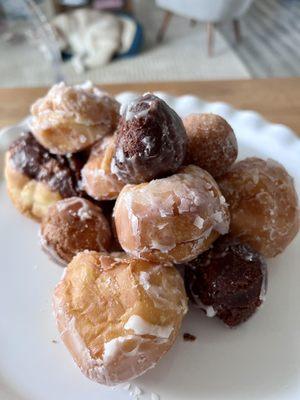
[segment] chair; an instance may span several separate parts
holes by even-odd
[[[211,57],[213,53],[214,33],[215,25],[219,22],[228,21],[232,21],[235,35],[237,42],[241,40],[241,35],[239,19],[249,8],[253,0],[156,0],[156,4],[161,8],[165,10],[165,15],[157,36],[157,40],[158,42],[162,41],[173,15],[176,14],[190,19],[193,24],[199,21],[207,24],[208,40],[208,53]]]

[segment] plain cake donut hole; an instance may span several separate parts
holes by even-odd
[[[192,114],[182,119],[187,133],[188,139],[187,153],[185,163],[188,164],[194,164],[208,171],[214,178],[222,175],[227,171],[237,158],[238,152],[238,147],[236,138],[232,127],[221,116],[214,114]]]
[[[56,202],[51,206],[42,221],[40,232],[40,236],[42,247],[47,254],[55,261],[60,264],[64,265],[71,261],[76,254],[84,250],[108,251],[110,248],[112,237],[109,224],[102,212],[101,208],[95,205],[88,200],[77,197],[73,197]]]
[[[299,229],[299,218],[298,199],[293,180],[282,165],[272,159],[264,160],[252,157],[241,161],[233,165],[229,172],[219,179],[218,183],[230,207],[231,221],[230,230],[231,234],[237,237],[242,241],[248,243],[256,250],[261,253],[266,257],[273,257],[282,252],[295,237]]]

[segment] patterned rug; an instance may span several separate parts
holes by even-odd
[[[256,0],[246,15],[241,22],[243,40],[240,45],[235,45],[231,27],[227,24],[220,28],[220,32],[222,32],[227,41],[231,44],[240,58],[246,66],[253,77],[277,77],[300,76],[300,0]]]

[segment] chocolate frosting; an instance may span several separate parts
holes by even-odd
[[[15,169],[24,174],[29,178],[46,183],[52,191],[58,191],[63,198],[80,195],[81,193],[78,184],[80,177],[80,172],[86,160],[85,153],[79,153],[68,156],[58,156],[50,153],[38,143],[34,137],[29,131],[21,135],[17,140],[13,142],[9,149],[10,155],[10,161],[13,165]]]
[[[185,282],[187,293],[193,303],[197,304],[200,308],[204,310],[208,316],[216,315],[229,326],[235,326],[248,319],[263,302],[267,288],[267,273],[266,264],[262,256],[251,248],[250,246],[242,243],[237,239],[225,235],[217,240],[211,248],[206,252],[200,255],[186,266],[185,271]],[[210,309],[211,315],[207,314]]]
[[[112,164],[112,172],[117,175],[119,179],[126,183],[140,183],[167,176],[176,172],[182,164],[186,154],[187,138],[186,132],[181,119],[163,100],[152,94],[145,94],[135,100],[125,109],[117,129],[116,145],[116,149]]]

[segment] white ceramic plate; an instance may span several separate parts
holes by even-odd
[[[58,335],[51,309],[51,297],[53,289],[61,275],[62,269],[50,262],[40,249],[37,237],[38,225],[18,214],[9,200],[2,180],[0,187],[0,252],[1,256],[0,299],[2,314],[0,321],[0,400],[124,400],[134,397],[143,400],[234,400],[261,399],[294,400],[300,398],[300,289],[300,235],[282,255],[269,262],[269,289],[266,303],[250,320],[238,328],[230,330],[217,320],[207,318],[198,311],[191,311],[183,322],[182,333],[188,332],[197,336],[196,342],[184,342],[181,335],[173,348],[156,367],[128,387],[112,390],[87,380],[74,364]],[[294,178],[299,193],[300,187],[300,141],[287,127],[269,124],[254,112],[235,110],[223,103],[207,103],[190,96],[176,98],[159,93],[182,116],[194,112],[215,112],[225,117],[233,127],[237,135],[240,149],[240,158],[253,155],[264,158],[271,157],[283,163]],[[3,133],[0,137],[0,154],[20,131],[17,127]],[[124,93],[118,97],[123,103],[129,100],[134,94]]]

